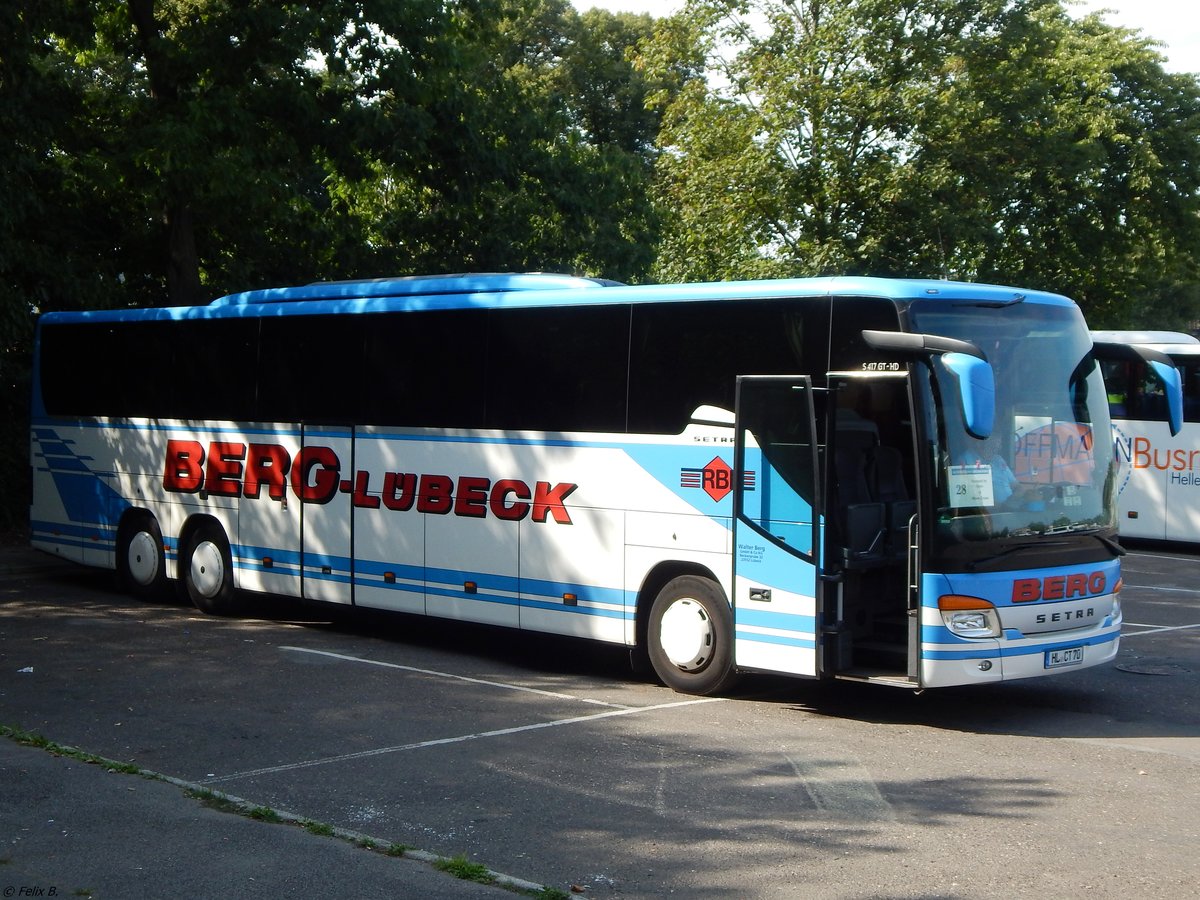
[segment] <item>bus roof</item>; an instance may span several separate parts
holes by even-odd
[[[1069,305],[1071,301],[1057,294],[986,284],[933,280],[843,276],[787,279],[674,284],[625,285],[606,280],[537,273],[422,276],[334,282],[242,292],[218,298],[206,306],[109,310],[75,313],[46,313],[43,321],[125,321],[155,319],[186,319],[452,309],[565,306],[606,304],[830,297],[835,296],[884,298],[899,301],[926,299],[1004,305],[1026,301],[1054,305]]]
[[[1166,331],[1112,330],[1091,330],[1093,341],[1118,344],[1134,344],[1165,353],[1186,356],[1200,356],[1200,339],[1186,333]]]

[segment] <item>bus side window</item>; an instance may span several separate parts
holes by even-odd
[[[1105,360],[1100,363],[1106,387],[1110,416],[1114,418],[1127,418],[1130,412],[1130,364],[1124,361],[1110,360]]]
[[[1184,402],[1184,422],[1200,422],[1200,364],[1195,363],[1184,365],[1177,362],[1182,378]]]
[[[1167,403],[1166,396],[1162,383],[1153,377],[1144,364],[1138,364],[1137,393],[1137,410],[1139,418],[1151,421],[1167,421]]]

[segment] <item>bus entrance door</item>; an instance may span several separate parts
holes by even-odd
[[[813,676],[818,674],[817,636],[820,582],[816,577],[821,527],[813,389],[808,377],[739,377],[737,389],[733,610],[735,629],[735,662],[738,667]]]
[[[825,673],[843,678],[912,685],[919,675],[919,624],[915,574],[918,501],[915,494],[913,417],[906,372],[856,372],[830,375],[824,493],[829,527],[825,535],[825,573],[829,586],[823,611],[826,652],[822,663]]]

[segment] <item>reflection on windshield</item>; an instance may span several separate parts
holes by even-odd
[[[961,421],[949,376],[936,360],[932,363],[932,382],[926,388],[943,398],[927,428],[932,445],[937,521],[935,540],[940,552],[962,559],[996,553],[995,546],[970,550],[969,545],[1001,539],[1080,532],[1110,534],[1115,525],[1111,436],[1105,393],[1099,368],[1090,357],[1091,344],[1081,315],[1075,307],[1025,303],[1002,308],[923,301],[911,308],[915,330],[973,341],[984,351],[996,374],[996,416],[993,436],[983,441],[968,435]]]

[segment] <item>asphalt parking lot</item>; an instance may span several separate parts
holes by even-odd
[[[682,697],[633,673],[622,649],[399,617],[358,616],[342,621],[304,615],[280,600],[264,599],[247,619],[214,619],[176,602],[143,603],[120,595],[104,573],[64,566],[10,548],[0,558],[0,725],[171,778],[154,781],[9,740],[0,741],[0,820],[8,832],[0,857],[3,896],[253,896],[290,894],[414,897],[512,896],[511,888],[600,898],[1003,897],[1015,896],[1176,897],[1193,894],[1200,869],[1200,557],[1171,548],[1138,548],[1125,559],[1125,635],[1116,665],[995,687],[910,693],[873,686],[750,678],[730,698]],[[437,857],[471,861],[508,880],[509,889],[459,880],[429,864]],[[199,790],[245,799],[241,813],[221,811],[194,798]],[[271,823],[269,812],[310,824]]]

